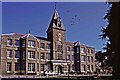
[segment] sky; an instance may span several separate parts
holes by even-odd
[[[104,46],[105,42],[99,39],[99,36],[101,32],[101,26],[106,26],[107,24],[105,20],[103,18],[106,13],[108,6],[103,2],[57,2],[56,5],[56,7],[61,18],[64,26],[66,29],[66,37],[67,41],[71,41],[73,42],[78,41],[83,44],[89,45],[93,47],[97,50],[102,50],[103,46]],[[48,29],[49,25],[50,22],[54,12],[55,7],[55,3],[53,2],[3,2],[2,5],[2,34],[16,33],[20,33],[27,34],[29,31],[30,29],[31,34],[43,37],[45,37],[47,36],[46,31]]]

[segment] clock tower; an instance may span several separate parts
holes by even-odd
[[[47,37],[50,42],[51,40],[51,60],[66,60],[66,31],[64,27],[60,17],[56,9],[55,9],[54,13],[52,17],[52,19],[50,23],[49,27],[47,31]]]

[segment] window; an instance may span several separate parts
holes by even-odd
[[[46,58],[46,59],[50,60],[50,53],[45,54],[47,55]]]
[[[48,71],[52,70],[51,69],[51,65],[49,64],[47,64]]]
[[[70,55],[67,55],[67,60],[70,60]]]
[[[85,56],[81,56],[81,61],[85,61]]]
[[[44,64],[41,64],[41,71],[44,71]]]
[[[25,47],[25,40],[24,41],[23,39],[22,44],[23,42],[22,47]]]
[[[17,63],[13,64],[15,65],[15,71],[18,71],[19,69],[19,64]]]
[[[46,44],[46,49],[50,49],[50,44]]]
[[[10,72],[12,67],[11,63],[12,64],[11,62],[7,62],[7,72]]]
[[[91,49],[91,54],[95,53],[93,52],[95,51]]]
[[[74,51],[74,47],[72,47],[72,51]]]
[[[7,41],[7,45],[12,45],[12,39],[8,39]]]
[[[58,60],[61,60],[63,57],[64,56],[60,53],[58,53]]]
[[[87,65],[87,71],[90,71],[90,65]]]
[[[39,59],[39,52],[37,52],[37,59]]]
[[[44,49],[45,48],[45,44],[43,43],[41,43],[41,48]]]
[[[93,57],[91,55],[91,62],[93,62]]]
[[[28,56],[29,60],[30,58],[35,59],[35,51],[28,51]]]
[[[41,53],[41,59],[44,59],[44,53]]]
[[[80,61],[80,55],[78,54],[76,54],[76,60],[79,61]]]
[[[33,72],[35,71],[35,63],[28,63],[28,71]]]
[[[67,46],[67,51],[70,51],[70,46]]]
[[[72,70],[74,70],[74,65],[72,65]]]
[[[15,58],[20,58],[20,52],[21,51],[15,50]]]
[[[93,65],[91,65],[91,71],[93,71]]]
[[[81,53],[85,53],[85,48],[81,48]]]
[[[90,62],[90,56],[87,56],[87,61]]]
[[[28,47],[35,47],[35,41],[29,40],[28,41]]]
[[[72,61],[74,61],[74,55],[72,55]]]
[[[87,51],[88,55],[90,52],[90,50],[88,48]]]
[[[81,66],[81,71],[85,71],[85,65],[83,63]]]
[[[58,52],[62,52],[62,43],[59,41],[58,40],[57,46],[57,50]]]
[[[20,46],[20,41],[19,40],[15,40],[15,46]]]
[[[77,47],[77,53],[79,53],[79,47]]]
[[[8,50],[7,53],[7,58],[12,58],[12,50]]]
[[[39,73],[39,63],[37,63],[37,70]]]

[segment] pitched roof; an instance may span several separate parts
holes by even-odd
[[[24,36],[26,34],[15,33],[11,33],[9,34],[3,34],[1,35],[13,38],[19,38]]]
[[[35,36],[37,38],[41,40],[44,40],[49,41],[47,38],[43,37]]]
[[[51,29],[53,27],[58,28],[57,21],[58,22],[59,21],[60,21],[61,25],[61,27],[59,27],[59,28],[63,29],[64,29],[64,27],[60,17],[57,10],[55,8],[55,10],[50,23],[47,31]],[[58,19],[59,19],[60,20],[58,20]]]
[[[66,42],[66,45],[74,46],[74,43],[72,42]]]

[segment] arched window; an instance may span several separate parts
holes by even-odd
[[[62,52],[62,42],[58,41],[57,44],[57,50],[58,52]]]

